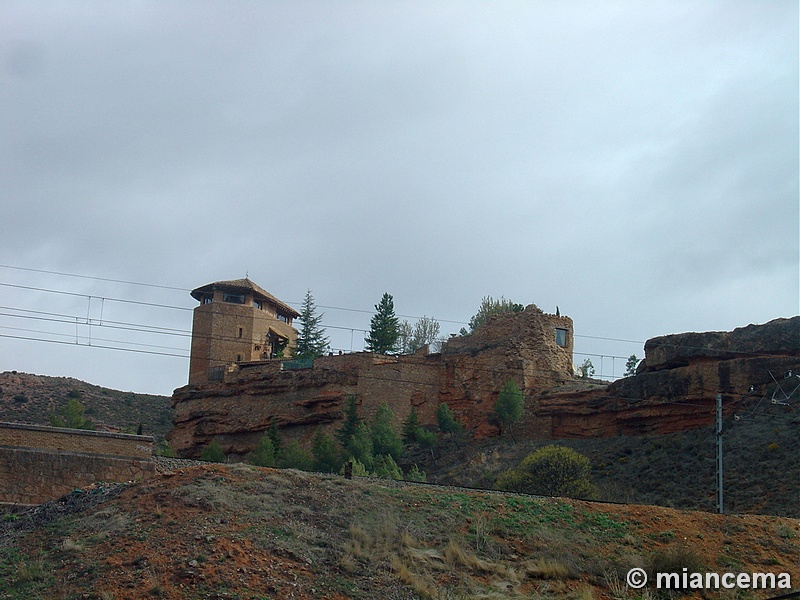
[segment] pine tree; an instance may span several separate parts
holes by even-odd
[[[394,311],[393,297],[385,292],[379,304],[375,305],[376,313],[371,320],[371,328],[368,337],[365,339],[367,351],[382,354],[388,354],[397,351],[400,333],[399,322]]]
[[[637,370],[637,366],[639,362],[639,360],[634,353],[628,359],[626,362],[626,370],[624,376],[627,377],[636,375]]]
[[[436,416],[439,428],[442,433],[457,433],[461,431],[462,427],[460,423],[456,421],[452,412],[448,405],[445,403],[441,403],[436,411]]]
[[[404,443],[414,443],[416,439],[417,430],[421,427],[417,410],[415,406],[412,406],[411,410],[407,418],[404,422],[402,428],[402,439]]]
[[[361,420],[358,414],[357,399],[355,395],[349,395],[347,398],[347,405],[344,411],[344,420],[341,427],[334,434],[337,439],[343,448],[347,449],[354,434]]]
[[[248,454],[246,461],[250,464],[263,467],[275,467],[276,463],[274,447],[272,441],[267,434],[260,439],[258,444],[254,450]]]
[[[333,473],[337,471],[340,465],[340,457],[339,450],[335,441],[331,436],[318,429],[312,439],[312,453],[314,460],[314,467],[316,471],[328,473]]]
[[[272,443],[274,453],[277,455],[281,450],[283,445],[277,422],[277,421],[274,417],[271,418],[269,427],[267,431],[267,435]]]
[[[372,437],[373,451],[376,456],[381,455],[390,455],[394,458],[399,458],[403,450],[402,442],[393,424],[394,416],[386,401],[378,407],[373,420],[370,426]]]
[[[324,354],[329,344],[329,339],[324,334],[324,330],[320,325],[323,314],[316,315],[316,307],[310,290],[308,290],[302,305],[301,313],[298,319],[300,323],[300,327],[296,343],[295,354],[297,358],[308,359],[312,359]]]

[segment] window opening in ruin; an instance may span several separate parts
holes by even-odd
[[[263,306],[262,301],[254,299],[253,302],[253,306],[258,309],[261,310],[263,310]]]
[[[237,354],[236,361],[237,363],[242,361],[242,356],[239,354]]]
[[[241,294],[223,293],[223,301],[227,303],[240,304],[245,304],[245,296]]]
[[[567,347],[567,342],[568,330],[561,328],[555,328],[555,340],[556,344],[560,347]]]
[[[241,328],[238,328],[238,338],[242,338],[243,336],[243,328],[239,327]]]
[[[208,304],[212,303],[213,299],[213,297],[211,296],[204,296],[202,300],[202,304]]]

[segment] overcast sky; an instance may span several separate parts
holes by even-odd
[[[6,0],[0,4],[0,306],[0,369],[73,377],[117,389],[166,394],[187,382],[193,287],[246,276],[296,308],[310,288],[336,350],[360,350],[374,305],[389,291],[402,318],[435,317],[446,334],[460,330],[488,294],[574,318],[577,364],[590,357],[600,375],[621,376],[626,356],[643,354],[641,341],[668,333],[727,329],[799,314],[798,183],[798,3],[794,1],[421,2],[38,2]]]

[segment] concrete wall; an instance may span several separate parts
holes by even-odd
[[[58,498],[76,488],[82,488],[97,482],[122,482],[149,476],[156,471],[152,459],[153,437],[56,428],[16,423],[0,423],[0,503],[37,504]]]

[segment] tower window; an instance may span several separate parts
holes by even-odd
[[[555,340],[556,344],[560,347],[567,347],[568,331],[567,329],[559,328],[555,328]]]
[[[263,305],[261,300],[254,299],[253,302],[253,306],[258,309],[261,310],[263,310]]]
[[[241,294],[223,293],[223,301],[227,303],[240,304],[245,304],[245,296]]]
[[[242,338],[243,336],[243,328],[239,327],[241,328],[238,328],[238,338]]]

